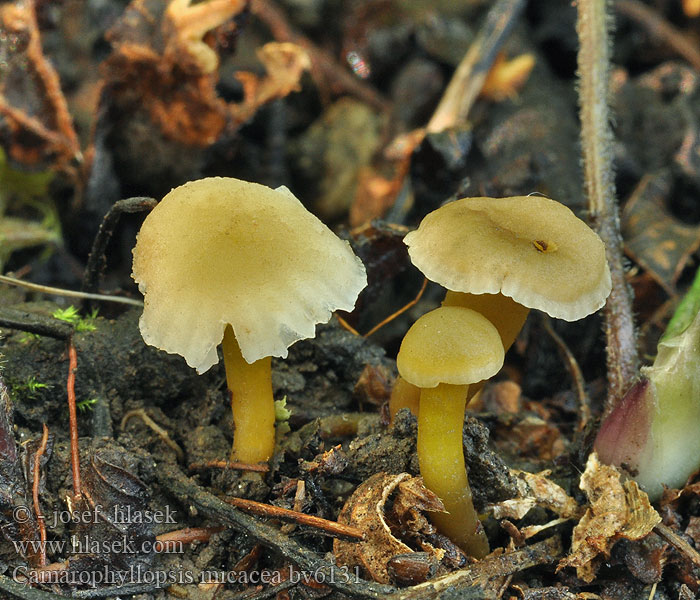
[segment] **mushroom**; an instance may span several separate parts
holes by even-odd
[[[397,358],[397,365],[400,375],[409,383],[420,388],[420,407],[418,415],[418,435],[417,450],[421,474],[427,487],[441,498],[447,513],[433,513],[432,518],[439,529],[472,556],[480,558],[489,553],[488,542],[474,509],[464,461],[462,434],[465,408],[469,385],[495,375],[504,363],[504,349],[498,331],[490,321],[476,311],[461,307],[440,307],[420,317],[408,331],[402,342]]]
[[[226,375],[231,397],[235,430],[231,459],[252,463],[268,460],[274,449],[274,405],[271,384],[271,356],[286,358],[289,346],[298,340],[315,336],[315,324],[328,321],[334,310],[352,310],[359,292],[366,286],[365,268],[346,242],[339,239],[284,187],[273,190],[265,186],[230,178],[213,177],[190,182],[169,192],[146,218],[136,239],[132,275],[144,296],[144,310],[138,325],[145,343],[182,357],[201,374],[218,362],[217,347],[222,341]]]
[[[484,314],[497,328],[507,351],[517,336],[531,308],[539,309],[553,317],[571,321],[580,319],[596,311],[603,306],[611,288],[611,280],[602,240],[567,207],[556,201],[539,196],[501,198],[466,198],[447,204],[426,216],[416,230],[407,234],[404,240],[413,263],[427,277],[448,289],[443,305],[468,307]],[[411,405],[412,391],[400,383],[389,404],[392,416],[401,407]],[[475,394],[479,387],[472,386],[470,393]]]

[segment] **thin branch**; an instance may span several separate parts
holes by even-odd
[[[406,304],[404,306],[387,317],[370,329],[367,333],[362,336],[366,338],[372,335],[387,324],[405,312],[417,304],[425,291],[428,281],[425,277],[419,291],[415,298]]]
[[[68,342],[69,372],[67,382],[67,392],[69,413],[70,431],[70,446],[71,464],[73,483],[73,493],[74,499],[78,499],[82,497],[82,492],[80,476],[80,463],[77,420],[75,389],[75,380],[77,368],[77,352],[71,338]]]
[[[4,327],[39,335],[67,341],[74,333],[74,328],[69,324],[61,320],[25,311],[9,308],[0,307],[0,327]]]
[[[156,470],[156,476],[162,488],[185,504],[196,507],[201,514],[244,532],[293,563],[302,571],[320,576],[329,587],[350,597],[371,600],[380,600],[397,590],[391,586],[360,580],[350,581],[334,572],[335,567],[271,525],[260,522],[219,499],[198,486],[181,472],[175,466],[161,463]]]
[[[439,104],[426,127],[426,132],[440,132],[465,120],[479,93],[499,51],[514,25],[525,7],[525,0],[497,0],[490,9],[477,36],[457,68]]]
[[[174,553],[178,551],[179,545],[197,542],[208,542],[213,534],[223,531],[224,527],[213,527],[191,528],[188,527],[158,535],[156,539],[159,543],[156,547],[156,552],[170,553]]]
[[[136,417],[140,418],[147,427],[148,427],[160,437],[162,441],[172,449],[176,453],[178,461],[184,461],[184,452],[180,446],[172,439],[167,431],[159,425],[146,413],[144,409],[141,408],[128,411],[123,417],[120,426],[123,431],[129,419]]]
[[[610,23],[606,0],[579,0],[577,7],[578,14],[577,29],[580,46],[578,55],[580,116],[585,185],[590,221],[605,244],[612,278],[612,290],[605,307],[608,379],[609,387],[605,410],[607,414],[624,394],[637,373],[638,363],[636,335],[633,322],[631,292],[626,280],[623,259],[623,248],[614,180],[611,164],[613,156],[613,138],[608,107],[609,64],[611,44],[608,31]]]
[[[558,347],[566,362],[570,374],[574,384],[579,404],[579,415],[578,430],[583,431],[592,418],[588,396],[585,390],[585,381],[581,370],[575,357],[566,343],[553,328],[551,320],[547,315],[543,315],[543,322],[545,330],[550,336]]]
[[[269,472],[269,465],[265,464],[253,464],[234,462],[219,460],[215,460],[204,463],[193,463],[188,466],[188,471],[199,471],[211,469],[227,469],[257,472]]]
[[[364,536],[361,530],[355,527],[343,524],[300,512],[241,498],[232,497],[224,500],[229,504],[247,512],[267,517],[293,522],[305,526],[311,527],[331,536],[352,541],[363,540]]]
[[[32,492],[34,513],[38,524],[40,538],[39,561],[39,566],[43,567],[47,565],[46,550],[46,528],[43,515],[40,504],[39,498],[40,476],[41,459],[46,451],[48,440],[49,431],[46,425],[42,424],[43,430],[40,446],[34,454],[33,473]]]
[[[71,297],[89,300],[112,302],[126,304],[143,308],[143,302],[135,299],[99,294],[94,294],[42,285],[28,282],[4,275],[0,275],[0,283],[4,283],[47,294],[67,297]]]
[[[700,554],[685,540],[675,533],[675,531],[662,523],[660,523],[655,526],[654,531],[661,537],[672,545],[682,556],[696,567],[700,567]]]

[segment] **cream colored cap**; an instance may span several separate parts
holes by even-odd
[[[602,240],[568,208],[553,200],[537,196],[502,198],[465,198],[448,204],[427,215],[418,228],[404,237],[412,262],[429,278],[450,290],[475,294],[500,293],[527,307],[541,310],[553,317],[571,321],[585,317],[603,306],[611,288],[611,280]]]
[[[397,367],[402,378],[419,388],[431,388],[443,383],[458,385],[468,385],[491,377],[499,371],[504,362],[504,349],[499,333],[493,324],[476,311],[461,307],[447,307],[443,306],[421,316],[406,333],[397,356]]]
[[[236,179],[213,177],[190,182],[168,193],[143,222],[134,251],[133,276],[145,298],[144,311],[140,320],[140,330],[146,343],[183,356],[188,364],[202,373],[218,362],[216,347],[222,340],[225,325],[231,324],[245,360],[250,363],[267,356],[287,357],[287,347],[298,340],[315,336],[315,324],[328,321],[334,310],[352,310],[359,293],[366,285],[365,269],[348,244],[336,236],[285,188],[274,189]]]

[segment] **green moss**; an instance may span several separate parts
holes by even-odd
[[[95,321],[98,313],[97,308],[84,318],[80,316],[77,308],[71,305],[65,309],[58,309],[52,313],[53,317],[60,320],[74,325],[76,332],[86,332],[95,331],[96,329]]]

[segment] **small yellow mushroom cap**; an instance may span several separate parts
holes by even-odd
[[[571,321],[585,317],[602,307],[611,289],[611,278],[602,240],[567,207],[553,200],[537,196],[502,198],[466,198],[450,203],[427,215],[418,228],[404,237],[412,262],[429,278],[450,290],[475,294],[500,293],[527,307],[541,310],[553,317]]]
[[[146,343],[183,356],[188,364],[202,373],[218,362],[216,348],[221,341],[227,323],[232,327],[244,358],[249,364],[268,356],[286,357],[292,342],[315,336],[315,324],[328,321],[334,310],[352,310],[359,293],[366,285],[365,269],[348,244],[339,238],[299,202],[287,188],[271,189],[262,185],[229,178],[212,177],[191,182],[170,191],[146,218],[139,232],[133,254],[133,276],[145,298],[139,328]]]
[[[403,379],[420,388],[431,388],[443,383],[455,385],[468,385],[491,377],[499,371],[504,362],[504,348],[498,331],[490,321],[475,311],[463,307],[443,306],[421,316],[406,333],[397,356],[397,368]]]

